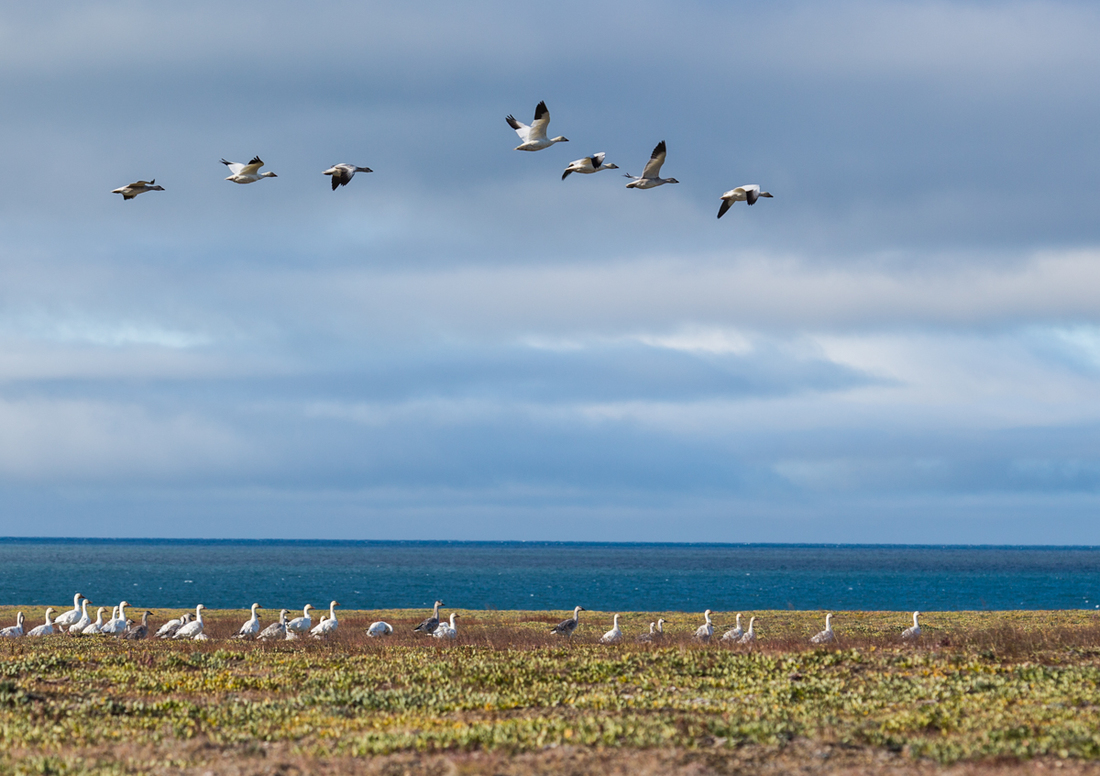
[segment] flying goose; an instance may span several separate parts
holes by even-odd
[[[225,179],[240,184],[247,184],[255,182],[263,178],[273,178],[278,177],[275,173],[270,171],[259,173],[259,169],[265,164],[257,155],[247,165],[241,163],[229,162],[223,158],[220,162],[226,165],[232,174]]]
[[[69,610],[58,616],[54,621],[55,626],[69,627],[80,619],[82,615],[82,611],[80,602],[85,597],[78,592],[74,596],[74,605],[72,610]]]
[[[0,638],[17,638],[24,635],[23,625],[25,620],[23,612],[19,611],[17,614],[17,621],[16,625],[0,629]]]
[[[374,171],[369,168],[346,163],[342,163],[334,165],[322,173],[331,176],[332,191],[335,191],[339,186],[346,185],[351,181],[356,172],[370,173]]]
[[[391,625],[383,621],[375,621],[367,628],[367,636],[373,638],[386,636],[392,634],[393,628]]]
[[[91,602],[87,599],[82,599],[82,617],[75,623],[67,628],[70,635],[81,635],[83,630],[93,623],[87,611],[87,605]]]
[[[572,636],[579,623],[579,612],[586,610],[580,606],[575,606],[573,617],[563,620],[551,629],[552,634],[568,636]]]
[[[287,632],[288,636],[292,634],[308,633],[312,625],[312,620],[309,611],[313,608],[311,604],[306,604],[303,609],[303,613],[301,617],[297,617],[291,620],[287,624]]]
[[[237,633],[232,637],[236,639],[254,638],[260,632],[260,623],[257,610],[263,608],[257,603],[251,604],[251,616],[239,629]]]
[[[155,178],[148,181],[140,180],[119,188],[112,190],[112,193],[122,194],[124,201],[133,199],[143,193],[151,191],[164,191],[163,186],[155,185]]]
[[[835,635],[831,625],[831,621],[832,613],[826,615],[825,629],[815,635],[810,639],[811,643],[818,644],[830,642],[835,640]]]
[[[915,611],[913,614],[913,626],[904,630],[901,635],[902,639],[907,640],[916,640],[921,634],[921,629],[918,622],[920,611]]]
[[[760,197],[773,198],[773,195],[766,191],[761,191],[759,185],[753,184],[735,188],[724,193],[720,198],[722,201],[717,217],[720,219],[730,208],[734,202],[742,201],[746,201],[749,206],[753,206]]]
[[[261,632],[258,637],[259,640],[281,640],[285,639],[287,632],[287,618],[288,610],[281,609],[279,621],[270,625]]]
[[[201,602],[196,608],[194,620],[179,628],[175,633],[172,638],[176,640],[189,639],[196,639],[203,634],[204,628],[204,622],[202,616],[202,612],[205,607]]]
[[[316,638],[321,638],[336,632],[338,626],[338,622],[334,610],[335,606],[340,605],[335,601],[331,601],[330,604],[329,614],[327,618],[322,618],[322,621],[310,631],[311,635]]]
[[[550,117],[548,109],[544,101],[540,101],[535,110],[533,124],[529,126],[518,121],[511,115],[506,116],[506,122],[514,129],[521,140],[521,144],[514,149],[522,151],[539,151],[559,142],[568,142],[567,138],[560,136],[548,139],[546,135]]]
[[[457,635],[457,630],[455,620],[459,615],[452,612],[450,616],[449,622],[444,622],[439,625],[432,634],[434,638],[449,639],[456,639]]]
[[[609,169],[618,169],[618,166],[612,163],[604,163],[605,152],[600,152],[591,156],[571,162],[564,171],[561,179],[564,180],[572,173],[590,174]]]
[[[162,639],[168,639],[173,637],[178,630],[189,622],[192,615],[189,613],[185,613],[180,618],[170,620],[162,625],[154,635],[155,638]],[[100,612],[104,611],[101,608]]]
[[[627,174],[623,176],[633,179],[625,186],[629,188],[646,189],[653,188],[668,183],[680,183],[676,178],[659,178],[661,168],[665,161],[667,152],[665,141],[661,140],[654,149],[649,160],[646,165],[641,176],[634,176]]]
[[[122,635],[122,638],[128,640],[140,640],[145,639],[148,633],[148,617],[153,613],[149,611],[145,611],[142,616],[141,625],[130,625]]]
[[[694,635],[695,639],[705,642],[709,641],[713,634],[713,625],[711,617],[712,611],[708,609],[704,613],[705,623],[697,628]]]
[[[413,629],[413,632],[419,632],[425,634],[432,634],[440,624],[439,613],[439,608],[443,605],[443,601],[438,600],[434,602],[433,615],[424,620]]]
[[[606,644],[613,644],[621,642],[623,638],[623,634],[619,626],[620,614],[615,614],[614,617],[613,628],[607,632],[600,638],[600,642]]]
[[[744,633],[741,623],[741,615],[739,612],[736,616],[736,623],[735,627],[728,630],[724,633],[721,640],[735,642],[739,640]]]
[[[26,634],[29,637],[33,637],[51,635],[54,633],[53,623],[51,619],[51,616],[54,611],[52,607],[45,610],[45,623],[34,628]]]

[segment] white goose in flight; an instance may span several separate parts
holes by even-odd
[[[604,163],[605,152],[600,152],[588,157],[571,162],[562,174],[562,180],[565,180],[571,173],[590,174],[609,169],[618,169],[618,166],[612,163]]]
[[[273,178],[278,177],[275,172],[267,171],[260,174],[259,170],[265,163],[256,155],[248,164],[229,162],[223,158],[220,162],[226,165],[232,174],[225,179],[240,184],[249,184],[258,181],[263,178]]]
[[[533,123],[529,126],[518,121],[511,115],[506,116],[506,122],[514,129],[521,140],[521,144],[514,149],[522,151],[538,151],[549,147],[558,142],[568,142],[568,139],[562,136],[547,139],[547,130],[550,119],[550,114],[544,101],[540,101],[535,110]]]
[[[722,204],[720,206],[717,217],[720,219],[730,208],[734,202],[742,201],[746,201],[749,206],[753,206],[760,197],[773,198],[773,195],[766,191],[761,191],[759,185],[753,184],[739,187],[730,190],[721,195]]]
[[[322,173],[331,176],[332,190],[335,191],[339,186],[346,185],[351,181],[356,172],[371,173],[374,171],[367,167],[360,167],[352,164],[344,163],[334,165]]]
[[[155,178],[148,181],[140,180],[119,188],[112,190],[112,193],[122,194],[124,200],[130,200],[145,192],[154,191],[164,191],[165,189],[159,185],[155,185]]]
[[[661,140],[654,149],[649,160],[645,166],[642,176],[633,176],[628,174],[624,176],[633,179],[625,186],[629,188],[646,189],[653,188],[668,183],[680,183],[676,178],[660,178],[660,171],[665,161],[667,153],[665,140]]]

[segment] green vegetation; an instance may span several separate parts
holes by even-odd
[[[404,752],[534,752],[552,746],[727,752],[754,747],[777,753],[799,743],[889,753],[941,763],[990,758],[1100,758],[1100,626],[1091,612],[929,613],[922,618],[923,635],[918,645],[903,645],[896,636],[910,619],[895,613],[838,613],[834,618],[837,644],[811,648],[806,639],[823,623],[818,612],[757,612],[758,645],[695,644],[688,636],[701,621],[699,614],[664,614],[670,637],[658,646],[632,642],[658,614],[629,614],[622,623],[630,643],[608,646],[595,643],[611,616],[582,614],[581,636],[566,644],[545,631],[566,613],[463,612],[458,641],[448,644],[409,633],[422,612],[341,613],[340,635],[324,643],[307,640],[263,644],[226,640],[248,613],[209,612],[206,642],[126,642],[111,638],[53,637],[0,641],[0,770],[139,772],[174,760],[187,742],[197,742],[244,757],[272,744],[311,760]],[[395,636],[383,641],[366,639],[362,628],[382,615],[396,627]],[[14,608],[3,608],[0,624],[14,620]],[[733,617],[718,614],[716,628],[732,623]],[[35,625],[41,610],[23,609]],[[157,623],[177,613],[159,610]]]

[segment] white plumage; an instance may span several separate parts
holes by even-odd
[[[309,611],[313,608],[311,604],[307,604],[303,609],[303,615],[290,620],[287,624],[287,629],[288,637],[290,633],[298,634],[304,634],[309,632],[312,626],[312,620]]]
[[[29,637],[34,637],[50,635],[54,633],[53,623],[51,619],[51,616],[54,611],[54,608],[47,608],[45,614],[45,623],[32,629],[31,631],[26,634]]]
[[[769,192],[761,191],[759,185],[753,184],[739,187],[728,191],[721,195],[722,204],[720,206],[717,217],[720,218],[727,212],[734,202],[741,201],[746,201],[749,206],[753,206],[760,197],[769,198],[774,198]]]
[[[202,616],[202,612],[206,607],[201,603],[197,605],[194,620],[180,627],[176,632],[172,638],[176,640],[195,639],[203,633],[204,629],[204,622]]]
[[[331,601],[328,617],[322,618],[322,621],[310,631],[311,635],[316,638],[321,638],[336,632],[339,624],[334,611],[336,605],[340,605],[335,601]]]
[[[432,635],[436,638],[445,639],[456,639],[457,635],[457,629],[455,621],[459,615],[452,612],[449,619],[449,623],[445,622],[441,623],[435,630]]]
[[[722,641],[729,641],[734,642],[739,641],[744,634],[744,631],[741,624],[741,615],[739,612],[736,616],[736,623],[735,627],[728,630],[722,635]]]
[[[755,643],[756,637],[754,628],[755,620],[754,616],[750,618],[749,628],[740,639],[738,643],[747,644]]]
[[[826,615],[825,629],[815,635],[810,639],[811,643],[819,644],[833,641],[836,638],[831,625],[831,621],[832,613]]]
[[[915,611],[913,614],[913,626],[904,630],[901,635],[904,640],[916,640],[921,634],[921,629],[918,622],[920,611]]]
[[[514,150],[529,151],[539,151],[559,142],[568,142],[567,138],[560,136],[547,139],[547,131],[550,118],[550,114],[544,101],[540,101],[535,110],[534,119],[530,126],[518,121],[511,115],[506,116],[506,121],[516,132],[522,142]]]
[[[646,165],[641,176],[633,176],[628,174],[624,176],[632,179],[626,186],[627,188],[646,189],[657,187],[669,183],[680,183],[676,178],[660,178],[660,171],[665,161],[667,154],[666,144],[663,139],[654,149],[649,160]]]
[[[87,607],[90,602],[87,598],[82,600],[82,615],[80,619],[68,628],[69,635],[81,635],[84,629],[91,625],[92,621],[87,611]]]
[[[25,618],[23,612],[19,611],[17,614],[17,620],[16,625],[0,629],[0,638],[16,638],[24,636],[24,630],[23,626]]]
[[[247,184],[255,182],[265,178],[273,178],[278,177],[275,173],[270,171],[259,173],[259,169],[265,164],[257,155],[247,164],[231,162],[221,158],[221,163],[227,166],[232,175],[226,177],[227,180],[240,184]]]
[[[704,611],[705,623],[697,628],[694,634],[695,639],[705,642],[709,641],[713,634],[713,625],[711,617],[712,611],[708,609]]]
[[[170,620],[162,625],[154,634],[154,638],[165,639],[172,638],[179,629],[190,621],[191,616],[190,613],[185,613],[179,618]],[[100,608],[100,612],[104,611]]]
[[[393,627],[389,624],[383,621],[375,621],[368,627],[367,632],[368,637],[376,638],[386,636],[393,633]]]
[[[263,608],[257,603],[253,603],[251,607],[251,616],[240,628],[234,638],[251,638],[257,636],[260,630],[260,621],[257,612],[258,609]]]
[[[614,169],[618,169],[618,166],[612,163],[604,163],[605,152],[599,152],[589,157],[573,161],[567,167],[561,176],[564,181],[571,173],[592,174],[603,170]]]
[[[54,621],[54,625],[68,627],[75,623],[80,619],[82,614],[81,601],[84,597],[79,592],[74,595],[74,602],[73,609],[65,612],[58,616]]]
[[[163,187],[159,185],[155,185],[155,179],[148,181],[140,180],[115,189],[110,193],[117,193],[123,196],[124,201],[133,199],[139,195],[151,191],[164,191]]]
[[[607,632],[601,637],[600,642],[606,644],[612,644],[621,642],[623,638],[623,634],[620,628],[619,623],[620,615],[615,613],[613,620],[613,628]]]
[[[125,607],[131,605],[126,601],[121,601],[117,609],[117,615],[111,620],[102,626],[100,633],[108,635],[118,635],[124,632],[126,628],[126,624]]]

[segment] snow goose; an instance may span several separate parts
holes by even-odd
[[[835,641],[835,635],[831,625],[831,621],[832,613],[826,615],[825,629],[813,636],[810,640],[811,643],[820,644]]]
[[[644,643],[647,642],[654,642],[663,634],[658,631],[659,624],[663,626],[663,620],[659,620],[658,622],[651,622],[649,625],[650,629],[648,633],[644,633],[637,636],[636,641]]]
[[[224,158],[220,161],[227,166],[232,174],[224,179],[240,184],[249,184],[260,180],[263,178],[272,178],[279,177],[273,172],[269,171],[261,173],[258,170],[265,164],[257,155],[247,164],[238,163],[226,161]]]
[[[170,620],[162,625],[153,636],[159,639],[169,639],[173,637],[178,630],[189,622],[191,618],[191,613],[185,613],[178,618]]]
[[[760,197],[774,198],[769,192],[761,191],[759,185],[753,184],[735,188],[724,193],[720,198],[722,202],[717,216],[719,219],[727,212],[734,202],[742,201],[746,201],[749,206],[753,206]]]
[[[16,625],[7,627],[0,630],[0,638],[17,638],[24,635],[24,630],[23,626],[25,618],[23,612],[19,611],[17,614],[17,620]]]
[[[90,625],[92,621],[87,611],[87,605],[91,602],[87,599],[82,599],[82,617],[76,622],[67,628],[69,635],[81,635],[82,631]]]
[[[434,602],[434,608],[432,616],[424,620],[413,629],[413,632],[419,632],[425,634],[432,634],[440,624],[439,613],[439,608],[443,605],[443,601],[438,600]]]
[[[130,625],[122,635],[122,638],[128,640],[141,640],[145,639],[148,633],[148,617],[153,613],[149,611],[145,611],[142,616],[141,625]]]
[[[735,642],[739,640],[744,633],[741,623],[741,615],[739,612],[736,616],[736,623],[735,627],[728,630],[724,633],[721,640]]]
[[[393,627],[389,624],[383,621],[375,621],[368,627],[367,632],[368,637],[374,638],[386,636],[393,633]]]
[[[576,606],[572,617],[562,621],[552,628],[550,632],[557,635],[572,636],[579,624],[579,612],[586,610],[580,606]]]
[[[154,191],[164,191],[163,187],[159,185],[155,185],[155,179],[148,181],[140,180],[119,188],[112,190],[112,193],[122,194],[124,200],[130,200],[145,192]]]
[[[654,149],[649,160],[646,165],[641,176],[633,176],[628,174],[624,176],[633,179],[625,186],[628,188],[647,189],[670,183],[680,183],[676,178],[660,178],[660,171],[665,161],[667,152],[665,143],[663,139]]]
[[[78,621],[82,615],[81,600],[85,597],[78,592],[74,597],[74,605],[72,610],[69,610],[58,616],[54,621],[54,625],[60,627],[69,627]]]
[[[335,606],[340,605],[335,600],[330,603],[329,614],[327,618],[322,618],[322,621],[310,631],[311,635],[316,638],[322,638],[336,632],[339,624],[334,611]]]
[[[280,613],[279,622],[271,624],[260,633],[258,637],[259,640],[281,640],[286,638],[287,632],[287,618],[288,610],[282,609]]]
[[[117,615],[111,620],[102,626],[100,633],[108,635],[120,635],[125,631],[126,625],[125,607],[130,605],[127,601],[121,601],[117,610]]]
[[[251,604],[251,616],[239,629],[233,638],[238,639],[242,639],[255,637],[260,631],[260,623],[257,610],[263,608],[257,603]]]
[[[106,610],[105,607],[98,607],[96,620],[79,632],[79,635],[95,635],[100,634],[104,623],[103,615]]]
[[[367,167],[362,167],[346,163],[342,163],[334,165],[322,173],[331,176],[332,191],[335,191],[339,186],[346,185],[351,181],[356,172],[371,173],[374,171]]]
[[[202,616],[202,612],[206,607],[201,603],[197,605],[194,620],[180,627],[173,636],[172,638],[176,640],[195,639],[203,633],[204,629],[204,622]]]
[[[294,634],[308,633],[312,626],[312,619],[309,613],[313,608],[311,604],[307,604],[303,609],[303,613],[301,617],[297,617],[291,620],[287,624],[287,635]]]
[[[452,612],[450,616],[449,623],[445,622],[441,623],[432,634],[435,638],[455,640],[457,636],[457,630],[455,620],[459,615]]]
[[[32,629],[32,630],[25,635],[32,637],[51,635],[54,633],[54,628],[51,616],[54,611],[52,607],[46,609],[45,616],[45,623]]]
[[[613,628],[607,632],[600,638],[600,642],[606,644],[615,644],[621,642],[624,637],[619,625],[620,614],[614,614]]]
[[[533,123],[529,126],[518,121],[511,115],[506,116],[506,122],[514,129],[521,140],[521,144],[514,149],[522,151],[538,151],[549,147],[558,142],[568,142],[567,138],[560,136],[547,139],[547,130],[550,119],[550,114],[544,101],[540,101],[535,110]]]
[[[697,628],[694,634],[695,639],[705,642],[709,641],[713,634],[713,625],[711,617],[712,611],[708,609],[704,611],[705,623]]]
[[[564,171],[561,179],[565,180],[571,173],[590,174],[609,169],[618,169],[618,166],[612,163],[604,163],[605,152],[600,152],[591,156],[571,162]]]
[[[918,622],[920,611],[915,611],[913,614],[913,626],[904,630],[901,635],[902,639],[907,640],[916,640],[921,634],[921,629]]]
[[[745,644],[753,644],[756,640],[756,636],[754,628],[755,620],[754,616],[750,618],[749,628],[740,639],[738,643]]]

